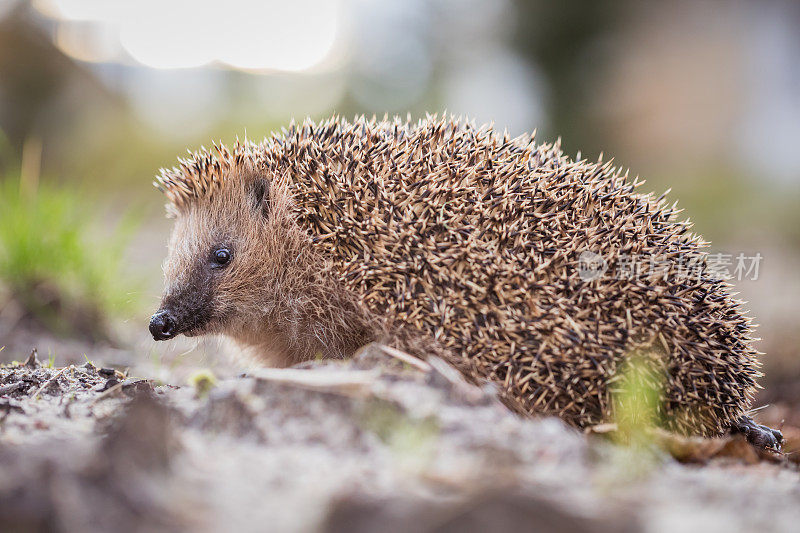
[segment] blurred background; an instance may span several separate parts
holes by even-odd
[[[595,159],[601,152],[648,181],[642,188],[662,192],[668,188],[716,252],[763,256],[757,279],[733,281],[759,325],[766,375],[761,403],[800,403],[800,277],[797,273],[800,243],[800,3],[789,0],[705,2],[462,0],[229,0],[225,2],[165,0],[0,0],[0,347],[0,360],[24,359],[33,346],[60,364],[90,357],[176,382],[197,366],[233,372],[218,341],[155,344],[147,335],[147,319],[158,303],[169,222],[163,216],[163,197],[149,184],[160,167],[173,165],[178,155],[214,140],[231,142],[238,136],[260,139],[294,119],[390,113],[419,118],[430,112],[462,114],[518,134],[536,129],[540,142],[560,139],[567,154]]]

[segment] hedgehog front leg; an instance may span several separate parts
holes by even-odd
[[[766,426],[757,424],[750,416],[741,416],[731,427],[731,433],[735,434],[739,433],[743,434],[748,442],[763,449],[769,449],[779,451],[784,441],[781,431],[770,428]]]

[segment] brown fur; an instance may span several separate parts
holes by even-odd
[[[430,118],[417,125],[396,121],[306,122],[264,142],[200,152],[160,176],[157,185],[168,195],[176,222],[166,266],[166,302],[187,288],[213,245],[233,241],[234,261],[197,290],[211,294],[211,320],[191,334],[221,332],[282,365],[317,357],[345,357],[365,343],[379,338],[420,356],[438,352],[471,377],[497,382],[506,401],[520,411],[556,414],[582,427],[613,418],[612,390],[632,352],[641,355],[664,380],[660,413],[667,426],[685,432],[718,434],[749,408],[759,372],[747,320],[724,284],[705,268],[704,243],[660,200],[634,192],[635,186],[609,164],[570,161],[553,145],[534,145],[532,137],[513,139],[457,121]],[[613,270],[620,254],[661,254],[672,261],[687,256],[702,265],[701,280],[659,277],[629,282],[608,277],[584,283],[576,272],[577,255],[586,248],[604,255]],[[260,182],[269,189],[263,206],[254,206],[251,199]]]
[[[290,222],[288,198],[279,187],[272,186],[271,216],[266,218],[255,212],[246,200],[248,189],[256,175],[249,167],[232,174],[219,191],[204,202],[189,205],[178,215],[169,246],[169,258],[165,265],[165,276],[170,282],[164,298],[169,297],[171,287],[188,283],[184,278],[198,263],[198,251],[206,252],[228,235],[236,235],[235,261],[222,274],[214,293],[214,320],[202,329],[202,333],[217,332],[226,334],[244,346],[277,364],[286,365],[323,355],[327,357],[344,357],[369,340],[367,319],[353,298],[336,284],[329,269],[320,268],[322,262],[299,227]]]

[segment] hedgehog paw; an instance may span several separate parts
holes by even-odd
[[[780,451],[782,445],[784,441],[781,431],[757,424],[750,416],[743,416],[731,425],[731,433],[735,434],[739,433],[743,434],[749,443],[760,448]]]

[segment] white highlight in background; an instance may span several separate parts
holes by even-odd
[[[89,21],[102,27],[104,32],[116,32],[122,49],[137,62],[153,68],[186,68],[218,63],[242,70],[305,71],[324,63],[333,53],[342,23],[344,6],[342,0],[231,0],[225,1],[139,0],[135,2],[115,2],[107,0],[36,0],[36,7],[45,14],[65,21]],[[82,48],[79,59],[92,60],[95,56],[90,49]],[[61,47],[66,53],[75,52],[76,47]],[[97,60],[106,60],[105,54],[97,53]]]

